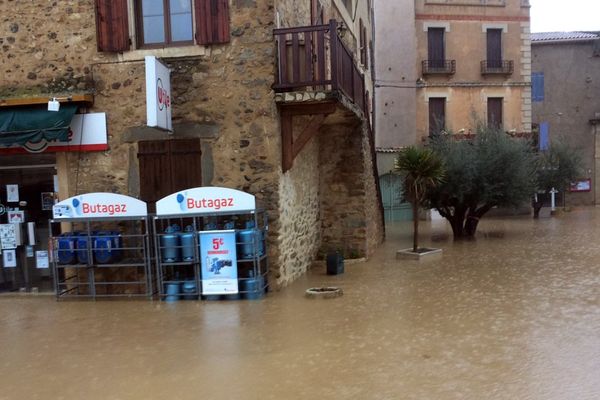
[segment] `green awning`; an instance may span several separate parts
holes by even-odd
[[[13,108],[4,110],[0,110],[0,145],[6,146],[17,145],[23,145],[27,143],[37,143],[45,139],[48,142],[54,141],[65,142],[69,139],[68,135],[71,122],[78,106],[74,104],[61,104],[59,111],[48,111],[46,107],[39,107]]]

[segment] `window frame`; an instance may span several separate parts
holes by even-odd
[[[142,4],[142,0],[134,0],[133,3],[134,20],[135,24],[134,28],[136,39],[136,49],[152,49],[170,47],[192,46],[196,44],[195,35],[196,30],[195,11],[195,0],[189,0],[190,4],[192,31],[191,40],[179,41],[173,42],[172,39],[170,9],[170,2],[175,0],[162,0],[163,4],[165,33],[165,41],[160,43],[152,43],[146,44],[144,38],[144,30]]]

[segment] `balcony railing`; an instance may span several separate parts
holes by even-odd
[[[440,74],[450,75],[456,72],[456,60],[422,60],[422,71],[423,75]]]
[[[509,75],[513,73],[514,69],[514,64],[512,60],[507,61],[497,60],[482,60],[481,63],[481,75],[492,75],[496,74],[501,75]]]
[[[353,54],[342,41],[337,32],[338,25],[335,20],[331,20],[329,24],[303,27],[276,29],[273,32],[278,44],[278,73],[273,88],[276,92],[297,91],[341,91],[362,110],[365,111],[365,88],[364,77],[357,67]]]

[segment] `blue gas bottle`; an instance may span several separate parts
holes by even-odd
[[[183,261],[194,261],[194,230],[193,226],[189,225],[185,227],[185,231],[179,234],[179,238],[181,245],[181,253]]]
[[[110,231],[99,231],[93,241],[94,247],[94,258],[97,263],[102,264],[114,263],[119,259],[121,243],[120,235],[118,232]]]
[[[179,245],[179,240],[178,227],[174,226],[170,226],[166,228],[166,229],[164,234],[160,236],[161,258],[163,262],[179,262],[181,259],[181,249]]]
[[[251,300],[261,299],[264,294],[264,279],[262,275],[255,276],[254,271],[250,270],[248,273],[248,277],[240,280],[241,291],[243,298]]]
[[[76,249],[77,245],[77,232],[66,232],[62,233],[58,239],[58,245],[57,256],[59,264],[72,264],[76,263],[77,259]]]

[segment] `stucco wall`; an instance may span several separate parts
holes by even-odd
[[[597,142],[590,120],[597,119],[597,113],[600,113],[600,104],[597,99],[600,92],[600,57],[594,56],[594,42],[541,44],[532,44],[532,72],[544,72],[544,100],[540,102],[533,102],[533,121],[538,124],[548,122],[550,141],[557,141],[562,137],[571,145],[575,146],[582,158],[584,171],[581,178],[592,178],[592,188],[600,175],[595,159]],[[567,205],[596,204],[600,198],[600,193],[593,191],[588,192],[572,193],[567,196]]]
[[[416,67],[416,38],[414,14],[414,0],[399,0],[392,2],[384,0],[374,0],[376,38],[375,42],[375,106],[376,146],[385,148],[406,146],[416,143],[416,81],[419,76]],[[401,17],[403,23],[397,23]]]

